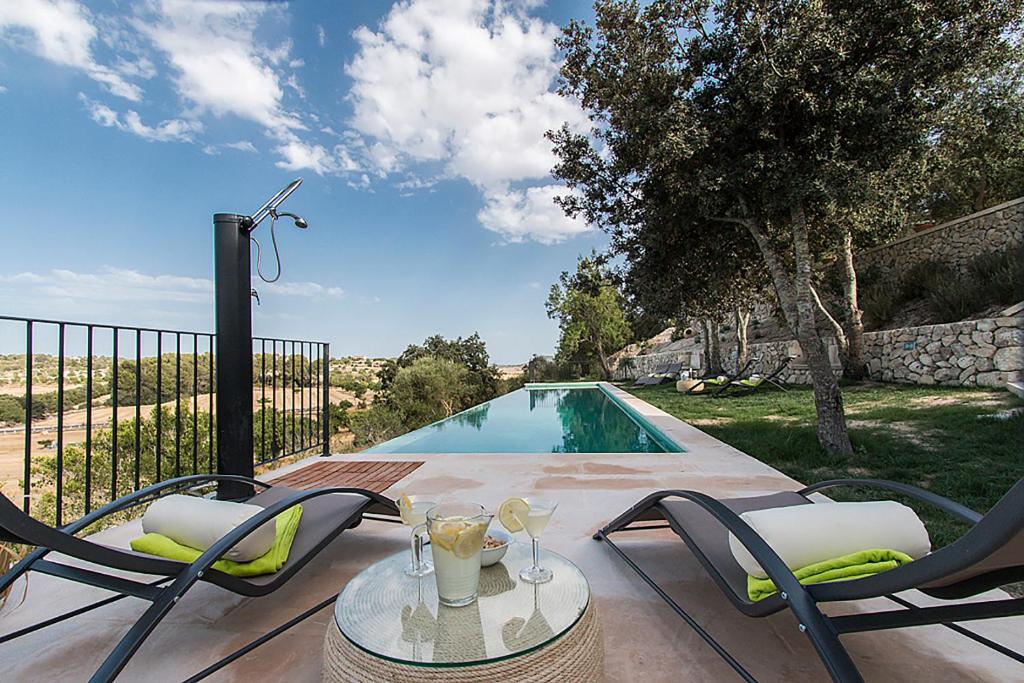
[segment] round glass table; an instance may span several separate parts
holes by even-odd
[[[434,576],[413,579],[404,574],[409,552],[400,553],[372,565],[349,581],[339,596],[325,642],[323,680],[328,681],[398,680],[418,681],[457,680],[587,681],[599,680],[603,666],[603,643],[587,580],[574,564],[554,552],[541,550],[541,565],[554,571],[552,581],[542,584],[529,584],[519,581],[518,570],[531,564],[530,546],[514,542],[501,562],[481,570],[478,601],[464,607],[449,607],[439,604]]]

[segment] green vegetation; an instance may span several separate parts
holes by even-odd
[[[521,386],[522,380],[504,381],[499,378],[497,370],[490,362],[485,343],[476,333],[468,337],[448,340],[439,335],[428,337],[422,345],[411,344],[397,359],[384,362],[379,372],[380,388],[372,406],[368,410],[354,412],[348,416],[349,427],[354,436],[354,445],[360,447],[386,440],[474,406]]]
[[[201,410],[195,416],[195,428],[193,432],[193,414],[184,404],[179,415],[167,407],[160,407],[161,424],[159,453],[160,470],[157,474],[157,435],[155,415],[139,420],[140,441],[138,475],[140,487],[173,477],[210,471],[210,452],[216,459],[216,423],[210,424],[210,414]],[[93,434],[89,468],[91,505],[93,509],[112,500],[111,493],[122,496],[136,489],[135,419],[118,422],[116,451],[113,445],[113,429],[97,429]],[[298,448],[301,434],[309,435],[312,440],[319,440],[317,421],[306,417],[294,416],[288,412],[263,409],[254,414],[253,435],[256,460],[276,458],[284,452],[293,450],[293,441]],[[86,451],[83,443],[66,445],[63,454],[63,520],[67,522],[83,515],[85,510]],[[33,503],[32,516],[51,524],[56,520],[57,458],[54,452],[41,453],[36,451],[32,461],[32,491],[41,494]],[[116,471],[116,488],[112,491],[112,471]],[[116,470],[113,456],[116,452]]]
[[[559,93],[582,103],[593,125],[584,133],[566,125],[550,134],[559,161],[551,173],[573,190],[557,199],[567,214],[608,231],[613,254],[624,256],[627,287],[645,308],[693,305],[688,295],[680,299],[678,259],[685,273],[706,270],[725,280],[734,280],[737,267],[755,260],[768,275],[788,331],[798,340],[814,388],[818,438],[825,453],[854,457],[845,421],[842,394],[826,350],[826,337],[834,336],[854,375],[863,368],[854,250],[880,238],[893,212],[906,211],[918,163],[935,139],[943,108],[977,80],[994,77],[1001,64],[1018,59],[1022,0],[983,0],[969,5],[928,0],[865,1],[858,3],[788,3],[774,7],[750,0],[716,0],[712,2],[603,0],[596,2],[594,23],[569,22],[557,44],[566,52]],[[827,310],[816,288],[830,261],[842,264],[842,324]],[[973,120],[959,130],[977,131]]]
[[[825,456],[815,437],[813,400],[810,389],[796,388],[787,393],[765,392],[743,397],[717,399],[679,394],[673,386],[627,390],[803,483],[843,477],[888,479],[920,486],[984,513],[1019,479],[1024,469],[1024,413],[1005,419],[982,417],[1021,405],[1010,393],[960,388],[918,387],[852,383],[843,388],[855,454],[850,459]],[[964,530],[961,526],[929,508],[915,506],[927,523],[935,547],[949,542]],[[866,497],[864,492],[837,489],[836,497],[848,500]]]
[[[613,379],[609,356],[632,339],[632,331],[626,319],[623,296],[618,290],[610,268],[595,254],[588,258],[580,256],[575,273],[562,272],[559,282],[551,286],[546,306],[549,318],[558,320],[560,332],[556,360],[559,364],[571,363],[586,367],[596,363],[606,381]]]
[[[984,312],[994,306],[1009,306],[1024,299],[1024,249],[1016,248],[1001,252],[982,255],[970,262],[962,274],[943,263],[930,261],[920,262],[911,267],[894,283],[865,275],[862,287],[864,292],[863,305],[869,328],[885,328],[902,307],[918,302],[923,303],[929,316],[928,323],[937,324],[959,321]]]

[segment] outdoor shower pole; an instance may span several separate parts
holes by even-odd
[[[213,216],[214,229],[216,347],[216,405],[217,473],[254,476],[252,334],[249,217],[227,213],[218,213]],[[218,483],[218,499],[238,499],[254,495],[253,486],[239,482],[226,481]]]

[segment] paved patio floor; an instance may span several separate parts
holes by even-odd
[[[543,539],[544,545],[574,561],[589,578],[604,627],[607,681],[733,681],[736,675],[608,548],[590,538],[595,530],[655,488],[696,488],[716,496],[755,495],[798,485],[782,474],[631,396],[629,403],[689,451],[681,454],[549,455],[397,454],[332,456],[338,460],[424,460],[425,464],[389,490],[445,494],[494,508],[510,494],[541,494],[560,500],[560,506]],[[197,586],[177,605],[137,653],[119,681],[179,681],[339,590],[349,578],[374,561],[407,548],[408,529],[370,520],[336,540],[284,588],[266,598],[243,599],[206,583]],[[828,679],[814,652],[788,612],[765,619],[746,618],[734,610],[685,547],[672,533],[661,530],[620,536],[620,544],[637,559],[761,681],[820,681]],[[868,681],[1024,681],[1024,666],[936,625],[883,633],[844,636],[844,642]],[[85,681],[144,608],[144,602],[131,598],[0,646],[0,679],[8,681]],[[215,681],[267,681],[312,682],[320,679],[322,642],[331,611],[326,609],[208,679]],[[0,615],[0,632],[8,632],[108,595],[37,574],[18,583]],[[1017,650],[1024,649],[1024,619],[1003,619],[973,624],[974,629]],[[100,533],[102,541],[120,546],[139,533],[137,523]],[[938,602],[912,591],[903,596],[919,605]],[[830,614],[851,610],[849,605],[832,605]]]

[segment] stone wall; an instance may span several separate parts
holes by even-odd
[[[1003,311],[1002,317],[867,333],[865,337],[864,351],[870,378],[885,382],[1003,387],[1009,382],[1024,380],[1024,303]]]
[[[946,223],[855,255],[857,270],[863,273],[870,268],[876,270],[880,277],[892,281],[914,264],[925,261],[942,262],[962,271],[967,263],[983,253],[997,252],[1024,244],[1024,197],[1022,197]]]

